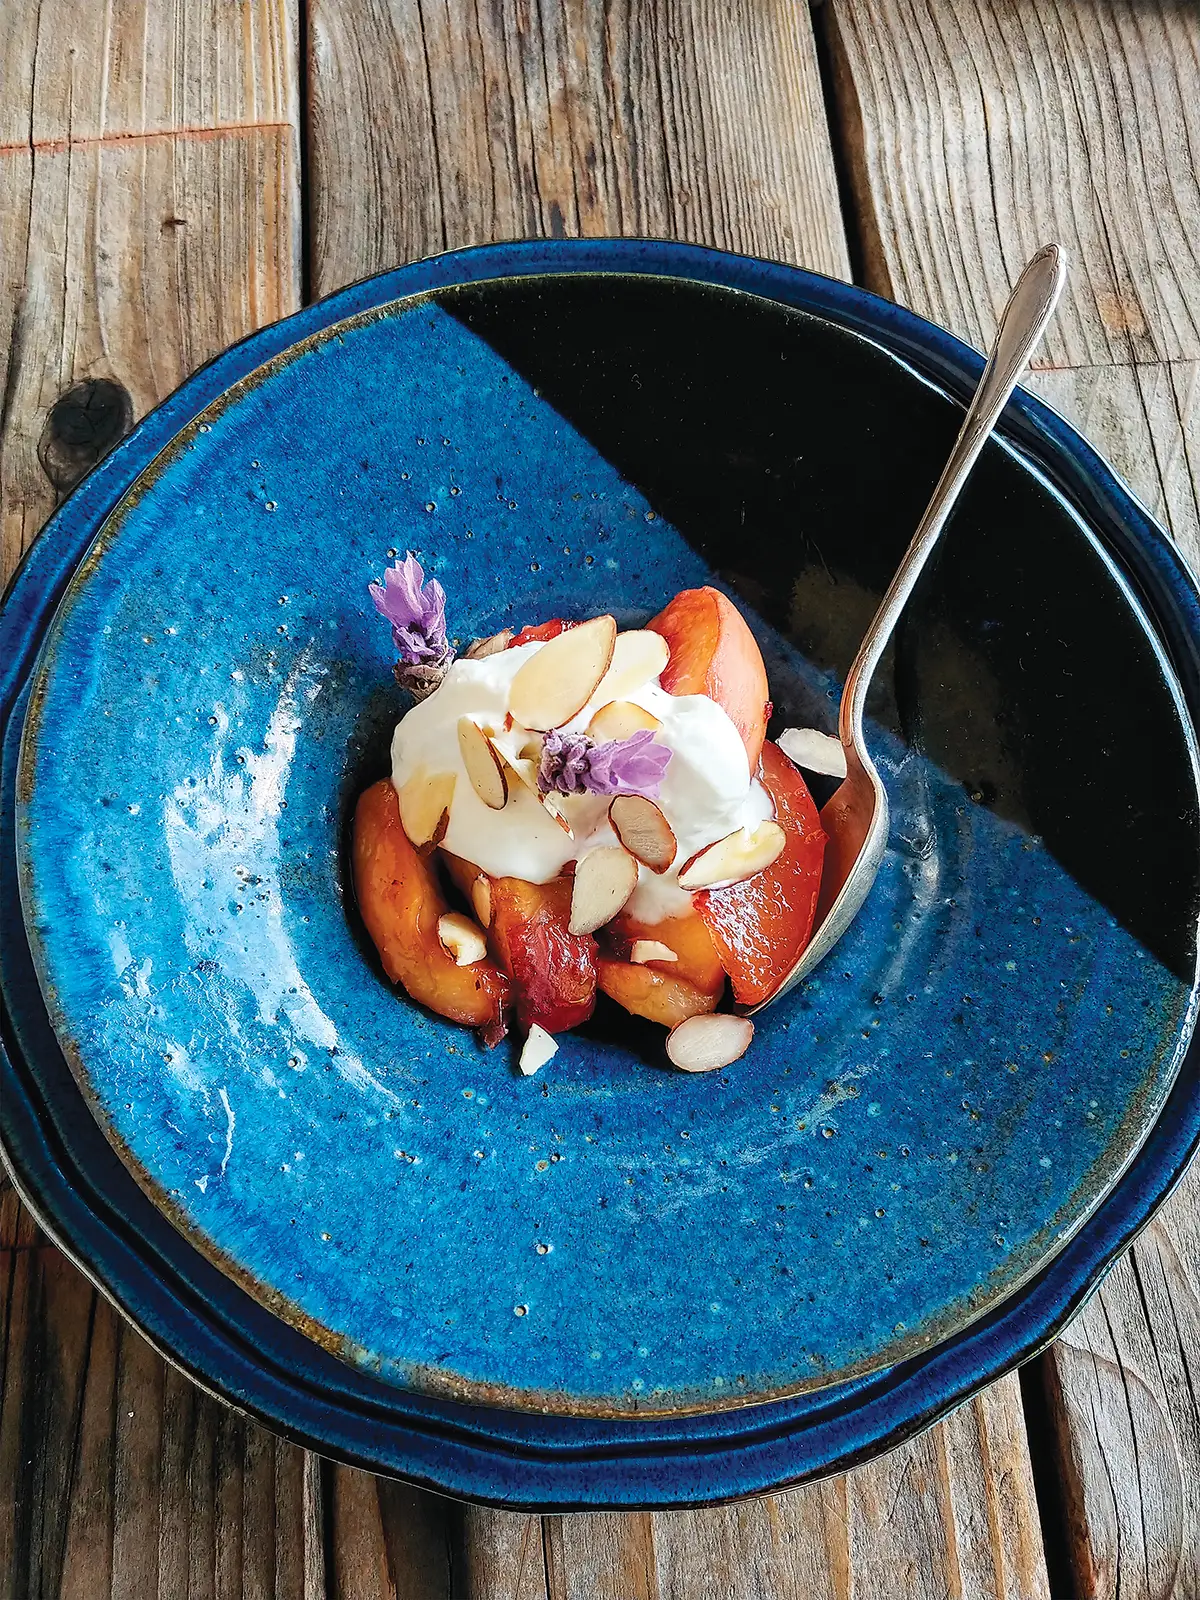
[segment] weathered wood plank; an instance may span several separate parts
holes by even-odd
[[[96,457],[84,442],[53,463],[54,482],[38,459],[49,410],[74,384],[103,378],[121,386],[135,418],[172,390],[194,368],[246,333],[296,307],[299,291],[298,42],[295,0],[206,0],[180,7],[158,0],[120,0],[105,7],[46,0],[0,6],[0,568],[9,571],[55,504],[57,490],[70,486]],[[92,423],[120,430],[120,415],[92,409]]]
[[[330,1467],[330,1499],[329,1600],[450,1600],[456,1508],[446,1500],[348,1467]]]
[[[705,1600],[891,1600],[898,1595],[934,1600],[946,1595],[1003,1600],[1035,1600],[1048,1594],[1022,1417],[1014,1379],[1004,1380],[925,1435],[877,1463],[805,1489],[736,1506],[705,1511],[545,1518],[539,1535],[537,1518],[467,1510],[466,1548],[459,1592],[466,1600]]]
[[[1200,1173],[1195,1167],[1168,1209],[1115,1268],[1092,1303],[1055,1345],[1048,1362],[1049,1395],[1057,1430],[1079,1592],[1085,1596],[1136,1596],[1140,1600],[1165,1600],[1200,1593]]]
[[[813,42],[806,9],[787,0],[612,0],[605,5],[579,0],[375,0],[350,6],[341,0],[310,0],[311,275],[315,294],[325,293],[356,277],[440,250],[501,238],[585,234],[665,235],[763,253],[845,276],[847,264]]]
[[[468,1507],[461,1514],[455,1548],[455,1575],[454,1600],[490,1600],[494,1596],[509,1600],[547,1600],[546,1555],[543,1527],[550,1519]]]
[[[1200,358],[1200,313],[1195,296],[1200,260],[1196,222],[1200,108],[1194,89],[1199,66],[1195,7],[1186,0],[1050,1],[1033,7],[1016,0],[879,0],[832,0],[829,8],[845,139],[871,283],[907,305],[924,308],[978,346],[985,348],[1016,272],[1038,245],[1053,238],[1067,247],[1076,266],[1036,365],[1091,366]]]
[[[35,1242],[9,1248],[0,1240],[0,1600],[106,1600],[324,1600],[323,1554],[304,1529],[312,1510],[303,1454],[208,1398],[155,1354],[52,1246]]]
[[[1200,567],[1200,98],[1200,10],[1174,0],[1098,5],[1065,0],[1034,7],[1007,0],[832,0],[827,9],[842,132],[848,149],[871,286],[896,297],[982,345],[1018,263],[1047,237],[1065,242],[1074,258],[1070,289],[1032,386],[1087,433]],[[1066,1489],[1068,1546],[1078,1595],[1165,1600],[1200,1590],[1200,1181],[1194,1173],[1046,1358],[1046,1378]]]

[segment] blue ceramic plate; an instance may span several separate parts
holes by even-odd
[[[683,584],[717,577],[747,608],[767,651],[780,722],[829,719],[837,677],[954,433],[953,406],[891,355],[830,325],[867,326],[900,353],[972,368],[951,341],[857,293],[791,272],[670,247],[608,246],[450,258],[355,290],[235,354],[140,446],[167,446],[125,499],[75,580],[44,654],[26,734],[21,850],[35,954],[60,1039],[116,1148],[191,1238],[269,1307],[405,1392],[601,1416],[703,1410],[839,1384],[947,1339],[1040,1270],[1110,1188],[1164,1104],[1183,1045],[1196,950],[1195,780],[1190,732],[1168,651],[1188,682],[1192,593],[1127,501],[1108,554],[1051,485],[1009,450],[993,450],[898,654],[875,734],[897,813],[890,864],[856,933],[810,987],[765,1017],[752,1055],[720,1079],[685,1080],[660,1070],[651,1038],[607,1016],[532,1083],[388,992],[340,899],[342,826],[355,792],[377,775],[396,706],[386,687],[387,641],[361,598],[389,549],[415,548],[443,577],[462,636],[556,612],[610,610],[634,622]],[[395,297],[464,274],[486,281],[416,302]],[[597,265],[694,280],[593,276]],[[1026,400],[1026,416],[1070,441],[1070,432]],[[1142,752],[1153,736],[1159,763],[1149,783]],[[1112,557],[1143,592],[1149,624]]]

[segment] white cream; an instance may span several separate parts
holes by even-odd
[[[540,883],[556,877],[565,865],[596,845],[618,842],[607,818],[611,795],[558,796],[575,835],[571,839],[524,786],[513,781],[508,802],[500,811],[489,808],[474,792],[462,762],[457,737],[457,720],[464,715],[497,731],[498,743],[515,754],[525,736],[520,729],[502,736],[512,680],[524,662],[544,646],[533,643],[476,660],[457,659],[436,692],[409,712],[397,726],[392,743],[392,776],[397,790],[423,766],[428,773],[454,772],[457,779],[443,846],[494,876],[513,876]],[[673,752],[657,800],[679,844],[673,866],[660,876],[641,866],[638,885],[627,909],[648,924],[691,909],[691,895],[678,887],[678,869],[702,848],[742,827],[751,828],[774,813],[771,801],[762,785],[751,777],[742,739],[725,711],[706,695],[672,696],[652,680],[627,697],[661,721],[654,738]],[[564,729],[567,733],[584,730],[603,702],[596,698]]]

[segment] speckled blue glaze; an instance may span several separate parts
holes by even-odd
[[[32,662],[53,607],[98,525],[177,429],[262,362],[331,323],[413,292],[506,275],[621,271],[727,285],[810,311],[878,341],[959,398],[977,379],[982,360],[944,332],[860,290],[784,267],[677,245],[600,241],[490,247],[424,262],[347,290],[238,346],[195,376],[101,465],[57,514],[10,589],[0,616],[0,720],[4,729],[0,834],[0,971],[5,1025],[0,1041],[0,1130],[6,1162],[44,1223],[159,1347],[210,1387],[290,1437],[331,1455],[471,1498],[541,1509],[705,1503],[778,1487],[852,1464],[902,1440],[1039,1346],[1063,1321],[1177,1181],[1200,1135],[1200,1074],[1194,1045],[1135,1161],[1082,1227],[1035,1277],[960,1333],[882,1373],[769,1404],[688,1416],[612,1421],[544,1416],[459,1405],[405,1389],[338,1360],[268,1313],[164,1220],[105,1141],[80,1097],[49,1026],[20,926],[13,844],[17,757]],[[1193,716],[1200,707],[1200,603],[1192,580],[1168,541],[1079,436],[1038,401],[1018,392],[1004,429],[1085,515],[1138,588],[1176,669]]]
[[[450,591],[452,626],[464,638],[560,612],[640,622],[677,589],[712,578],[693,550],[488,345],[427,302],[340,326],[216,407],[174,444],[110,524],[61,610],[37,686],[22,837],[28,920],[50,1007],[96,1110],[142,1179],[195,1241],[271,1307],[364,1367],[418,1392],[599,1415],[764,1399],[878,1368],[956,1331],[1038,1269],[1094,1206],[1151,1122],[1176,1068],[1190,989],[1149,956],[1023,831],[964,801],[961,786],[877,733],[896,818],[892,847],[869,905],[831,963],[761,1022],[753,1053],[725,1075],[695,1079],[671,1073],[623,1039],[575,1035],[533,1082],[460,1029],[417,1011],[372,978],[344,913],[340,830],[347,810],[347,757],[388,707],[389,643],[364,594],[390,552],[414,549]],[[765,637],[777,694],[782,671],[833,694],[778,637]]]

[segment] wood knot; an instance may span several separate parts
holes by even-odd
[[[128,390],[111,379],[97,378],[76,383],[60,396],[49,411],[38,445],[38,457],[44,472],[57,490],[63,493],[70,491],[109,451],[131,429],[133,418],[132,402]]]

